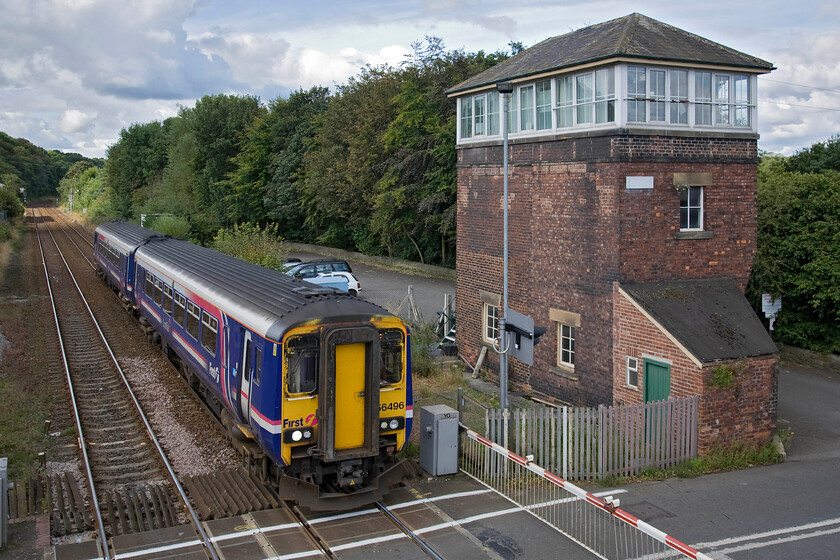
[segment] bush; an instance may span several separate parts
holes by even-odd
[[[25,212],[25,208],[17,194],[12,188],[6,187],[4,188],[0,188],[0,212],[5,211],[8,218],[13,219],[21,215]]]
[[[4,242],[9,240],[12,236],[12,229],[11,225],[7,222],[0,222],[0,242]]]
[[[189,239],[190,226],[187,220],[176,216],[160,216],[153,220],[149,227],[160,233],[180,239]]]
[[[221,252],[264,267],[280,271],[285,261],[287,248],[277,233],[277,224],[272,224],[261,230],[258,225],[247,223],[236,225],[231,229],[220,229],[212,242],[212,248]]]

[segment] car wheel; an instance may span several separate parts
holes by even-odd
[[[357,295],[357,291],[352,289],[351,288],[348,292],[351,296],[355,296]]]

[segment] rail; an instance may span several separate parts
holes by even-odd
[[[468,429],[462,428],[460,464],[461,470],[483,484],[492,488],[599,557],[614,560],[629,558],[665,558],[677,553],[683,557],[698,560],[712,560],[708,556],[677,540],[620,508],[620,501],[611,497],[599,498],[537,465],[529,458],[518,455]]]
[[[214,560],[220,560],[214,546],[205,531],[199,519],[164,452],[144,412],[95,317],[58,244],[51,232],[47,229],[50,236],[93,323],[134,405],[152,443],[164,466],[190,520],[199,534],[207,555]],[[48,288],[56,330],[58,334],[64,368],[73,407],[80,448],[91,493],[91,504],[96,520],[96,532],[102,544],[103,553],[106,560],[112,560],[104,530],[104,525],[84,437],[84,433],[74,390],[54,297],[37,219],[35,223],[36,234]]]

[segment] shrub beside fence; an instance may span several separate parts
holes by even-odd
[[[497,409],[485,409],[484,429],[485,437],[521,456],[533,456],[533,460],[551,472],[555,472],[570,480],[590,480],[613,476],[633,476],[645,468],[667,468],[697,456],[699,396],[643,404],[589,408],[559,407],[540,407],[510,410],[506,419],[504,411]],[[461,423],[480,431],[475,413],[465,417],[463,413]]]

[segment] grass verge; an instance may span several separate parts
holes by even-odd
[[[748,445],[736,444],[714,449],[704,456],[686,461],[669,468],[644,468],[635,477],[621,477],[609,476],[598,481],[599,486],[612,487],[634,482],[649,481],[659,481],[671,478],[694,478],[701,475],[750,468],[755,466],[770,465],[782,462],[783,458],[776,447],[771,441],[763,445]]]

